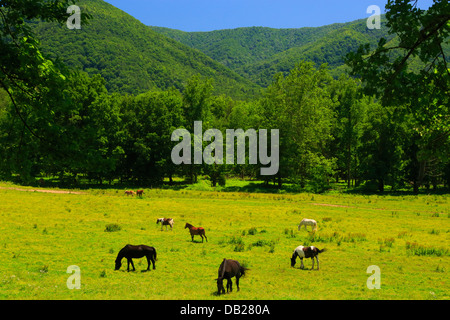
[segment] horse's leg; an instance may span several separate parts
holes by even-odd
[[[150,260],[153,264],[153,268],[155,271],[156,267],[155,263],[156,261],[156,253],[152,254],[150,254]]]
[[[191,232],[192,243],[194,240],[194,236]]]
[[[204,232],[204,236],[206,240],[206,243],[208,241],[205,233]]]
[[[227,291],[228,293],[228,289],[229,287],[229,291],[232,292],[232,281],[230,277],[228,280],[227,278]]]
[[[131,264],[133,268],[133,271],[135,271],[135,267],[132,259],[130,257]]]
[[[311,258],[312,262],[312,266],[311,270],[315,269],[314,268],[314,257]]]
[[[317,264],[317,270],[319,270],[319,262],[318,255],[316,256]]]
[[[127,258],[127,269],[128,273],[130,270],[129,271],[130,264],[130,260],[132,263],[132,260]]]
[[[151,270],[150,269],[150,264],[151,264],[150,260],[150,256],[148,255],[146,256],[148,264],[147,271]]]
[[[240,290],[239,285],[239,277],[237,274],[236,279],[237,292],[238,291]]]
[[[301,262],[301,264],[300,269],[304,269],[303,260],[303,258],[300,258]]]

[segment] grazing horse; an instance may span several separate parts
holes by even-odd
[[[317,230],[317,222],[315,220],[311,219],[306,219],[306,218],[302,220],[298,226],[298,230],[300,231],[301,227],[304,226],[305,228],[305,230],[307,230],[307,226],[311,226],[313,232]]]
[[[223,280],[226,279],[227,281],[227,293],[232,291],[232,282],[231,278],[236,277],[236,282],[237,290],[240,291],[239,284],[239,278],[245,275],[245,272],[250,269],[242,267],[238,261],[229,259],[223,259],[218,271],[218,278],[214,280],[218,281],[217,282],[218,294],[219,296],[222,292],[224,295],[225,291],[223,284]]]
[[[194,235],[200,235],[202,239],[202,244],[203,242],[203,238],[204,236],[207,242],[207,237],[206,237],[204,228],[200,227],[195,227],[188,223],[187,222],[184,229],[189,228],[189,229],[191,236],[193,242],[194,240]]]
[[[326,249],[319,250],[319,249],[313,246],[306,247],[302,246],[298,246],[294,251],[294,252],[291,258],[291,267],[294,267],[296,263],[296,258],[299,257],[301,261],[301,269],[304,269],[303,260],[303,258],[311,258],[312,260],[312,266],[311,271],[314,267],[314,258],[316,258],[317,262],[317,270],[319,270],[319,263],[318,254],[324,252]]]
[[[137,196],[142,197],[144,193],[144,190],[137,190],[136,193]]]
[[[166,226],[166,230],[167,230],[167,226],[170,226],[171,230],[172,230],[174,223],[173,219],[171,218],[158,218],[156,224],[161,223],[161,231],[163,230],[163,226]]]
[[[134,262],[133,264],[132,258],[141,258],[145,256],[147,259],[148,264],[147,271],[150,270],[150,262],[154,263],[153,264],[153,269],[155,269],[155,261],[157,260],[157,256],[155,248],[144,245],[140,245],[136,246],[128,244],[120,250],[117,257],[115,261],[115,270],[119,270],[122,264],[121,261],[124,257],[127,259],[128,265],[127,270],[129,272],[130,262],[133,268],[133,271],[135,271]]]
[[[126,191],[125,192],[125,193],[127,196],[132,195],[130,196],[134,196],[135,192],[130,190]]]

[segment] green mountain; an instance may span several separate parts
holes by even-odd
[[[313,61],[318,67],[322,64],[327,63],[331,71],[331,74],[337,77],[344,72],[346,67],[344,62],[344,58],[348,52],[355,51],[363,44],[370,43],[370,39],[363,34],[351,29],[346,28],[333,31],[316,41],[311,42],[299,47],[294,47],[282,52],[278,53],[267,59],[248,65],[239,68],[236,71],[259,85],[266,86],[270,84],[270,80],[274,74],[280,72],[287,73],[294,68],[295,64],[302,60]]]
[[[111,5],[101,0],[83,0],[78,2],[82,11],[89,13],[92,17],[88,24],[82,25],[82,30],[69,30],[65,24],[61,26],[56,24],[36,21],[30,22],[41,41],[43,52],[62,61],[68,65],[78,70],[83,70],[90,74],[101,74],[106,80],[106,86],[110,92],[132,93],[137,94],[153,89],[166,89],[172,87],[182,89],[187,80],[196,73],[213,79],[217,94],[224,93],[236,98],[247,98],[253,96],[261,90],[258,86],[246,79],[199,51],[158,33],[152,30],[131,16]]]
[[[338,23],[315,28],[277,29],[258,27],[243,28],[205,32],[186,32],[165,28],[150,26],[151,29],[199,50],[253,82],[266,87],[272,81],[273,75],[279,72],[287,72],[293,68],[295,64],[302,60],[314,61],[317,65],[327,62],[333,74],[337,76],[345,70],[344,57],[348,52],[356,50],[361,44],[370,43],[375,47],[381,37],[391,39],[385,26],[384,17],[382,17],[382,28],[378,30],[369,30],[366,25],[366,18],[347,23]]]

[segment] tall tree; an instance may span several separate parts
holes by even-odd
[[[265,97],[262,101],[262,109],[264,120],[262,125],[268,128],[280,130],[280,165],[278,173],[278,183],[281,188],[283,178],[290,178],[303,186],[306,184],[307,180],[312,178],[314,165],[319,162],[326,166],[332,166],[331,159],[325,159],[324,151],[328,142],[331,138],[331,130],[334,105],[327,87],[333,80],[329,74],[325,64],[317,70],[311,62],[301,62],[286,77],[281,74],[277,75],[274,83],[267,89]],[[322,170],[325,172],[330,170]]]
[[[380,98],[384,106],[392,106],[398,108],[397,112],[403,112],[405,116],[410,113],[413,117],[414,127],[418,134],[416,153],[418,163],[414,181],[414,185],[416,192],[426,175],[431,162],[445,162],[450,156],[450,71],[448,63],[449,58],[444,49],[449,46],[450,26],[450,6],[447,0],[435,0],[428,10],[423,10],[417,7],[418,0],[388,0],[386,7],[386,13],[387,25],[391,34],[395,34],[398,38],[388,43],[383,37],[379,42],[377,47],[373,51],[369,45],[361,46],[358,51],[347,56],[347,63],[351,66],[353,75],[361,76],[364,83],[364,91],[370,95],[375,94]],[[420,69],[415,71],[411,66],[414,61],[419,61]]]
[[[212,119],[211,114],[211,102],[212,92],[214,88],[212,83],[212,79],[205,78],[199,75],[195,75],[190,78],[185,87],[183,93],[185,127],[190,131],[194,149],[196,144],[194,140],[197,138],[194,134],[194,121],[202,121],[203,125],[203,128],[209,128]],[[197,176],[200,174],[202,166],[201,165],[192,163],[186,168],[190,181],[193,183],[197,182]],[[198,144],[203,146],[203,131],[201,140]]]
[[[69,6],[76,2],[69,0],[54,0],[50,1],[40,0],[18,0],[12,1],[0,0],[0,53],[0,85],[9,95],[13,104],[16,114],[33,136],[41,137],[37,131],[28,126],[24,118],[27,111],[22,109],[23,103],[16,101],[15,95],[19,94],[30,104],[39,105],[42,100],[42,92],[55,85],[60,80],[65,78],[51,60],[44,57],[39,48],[40,43],[32,32],[30,26],[25,22],[34,19],[66,23],[69,17],[67,10]],[[90,16],[84,13],[80,16],[84,23]]]
[[[355,178],[356,167],[358,162],[357,155],[357,149],[361,141],[361,125],[364,120],[366,112],[366,105],[368,98],[361,96],[360,87],[358,81],[347,76],[342,76],[330,86],[332,100],[337,102],[335,111],[336,117],[336,121],[333,127],[333,135],[334,139],[330,144],[330,152],[337,160],[338,170],[347,182],[347,187],[350,188],[351,182]]]

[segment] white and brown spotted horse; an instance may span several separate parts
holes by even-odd
[[[171,230],[173,229],[174,221],[172,218],[158,218],[156,224],[161,223],[161,231],[163,230],[163,226],[166,226],[166,232],[167,230],[167,226],[170,226]]]
[[[319,250],[319,249],[313,246],[307,246],[309,247],[302,246],[298,246],[294,251],[292,256],[291,259],[291,267],[294,267],[296,263],[296,258],[299,257],[301,261],[301,266],[299,268],[304,269],[303,260],[303,258],[311,258],[312,260],[312,266],[311,271],[314,267],[314,258],[316,258],[317,262],[317,270],[319,270],[319,262],[318,255],[326,250],[326,249]]]

